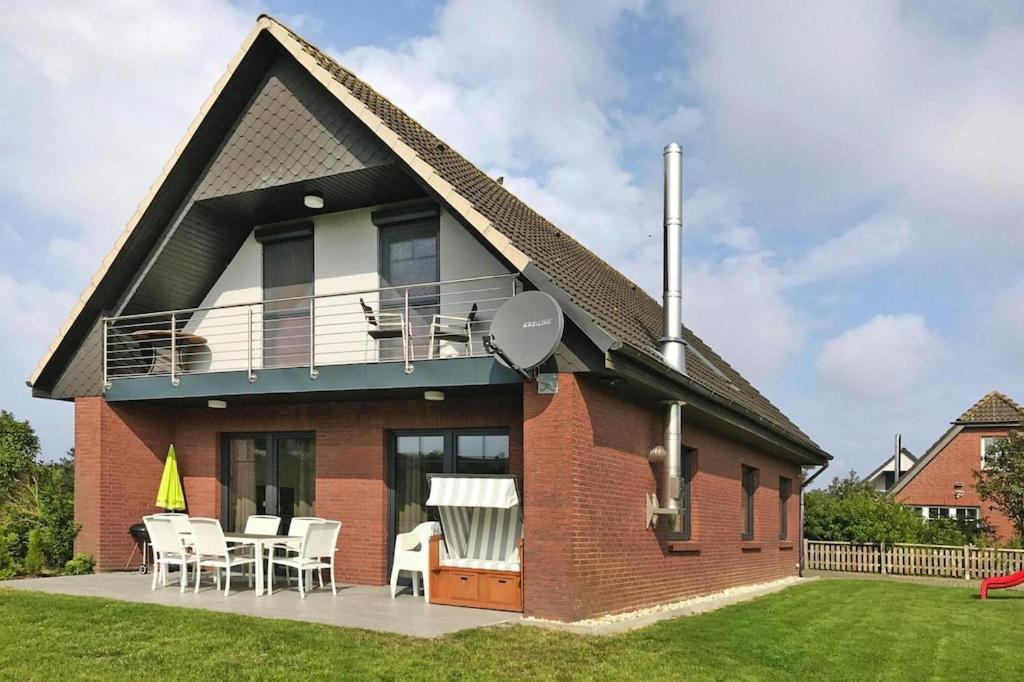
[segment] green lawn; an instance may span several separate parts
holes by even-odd
[[[0,678],[23,680],[82,679],[432,679],[731,679],[1024,679],[1024,592],[997,593],[987,603],[979,602],[973,590],[899,583],[822,580],[704,615],[664,622],[637,632],[606,638],[581,637],[523,626],[470,631],[435,640],[421,640],[304,623],[256,619],[197,610],[0,590]]]

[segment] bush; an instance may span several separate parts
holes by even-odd
[[[910,543],[955,545],[976,544],[985,538],[986,528],[952,519],[924,519],[920,513],[899,504],[891,497],[877,490],[870,484],[859,479],[853,471],[846,478],[835,478],[827,489],[807,492],[805,498],[805,536],[811,540],[840,541],[856,543]]]
[[[28,539],[28,548],[24,563],[24,571],[29,575],[37,575],[41,573],[45,564],[45,558],[43,547],[42,533],[38,528],[34,528],[29,532]]]
[[[879,542],[896,543],[918,541],[922,520],[920,514],[900,505],[858,478],[852,471],[845,479],[835,478],[827,489],[808,492],[805,497],[805,534],[808,539],[852,542],[857,543]]]
[[[78,553],[73,558],[66,562],[61,572],[64,575],[83,575],[92,573],[94,569],[94,561],[92,555]]]

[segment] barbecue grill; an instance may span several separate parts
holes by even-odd
[[[148,532],[144,523],[138,523],[131,526],[128,531],[135,543],[131,556],[125,566],[126,570],[130,567],[137,552],[141,550],[141,563],[137,569],[140,574],[145,574],[149,572],[148,560],[150,539]]]

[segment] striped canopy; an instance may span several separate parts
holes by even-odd
[[[464,507],[510,509],[520,503],[514,479],[509,477],[442,475],[430,475],[430,494],[426,502],[428,506]]]
[[[441,559],[443,564],[472,568],[484,568],[519,571],[518,541],[523,536],[523,525],[518,492],[513,477],[440,475],[429,475],[431,489],[426,505],[437,507],[441,522],[447,555]]]

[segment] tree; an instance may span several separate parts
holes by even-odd
[[[990,509],[999,511],[1009,518],[1014,527],[1017,537],[1024,540],[1024,435],[1020,432],[1011,432],[1008,437],[995,440],[986,453],[985,458],[985,467],[979,471],[974,472],[975,487],[981,497],[991,504]]]
[[[9,412],[4,410],[0,412],[0,491],[4,490],[13,479],[29,472],[37,460],[40,450],[39,440],[31,426],[27,420],[18,420]]]
[[[817,540],[845,541],[854,543],[879,542],[893,543],[918,541],[922,527],[922,518],[919,514],[899,504],[890,497],[879,492],[851,471],[845,478],[834,478],[828,489],[808,492],[805,497],[805,533],[808,539]]]

